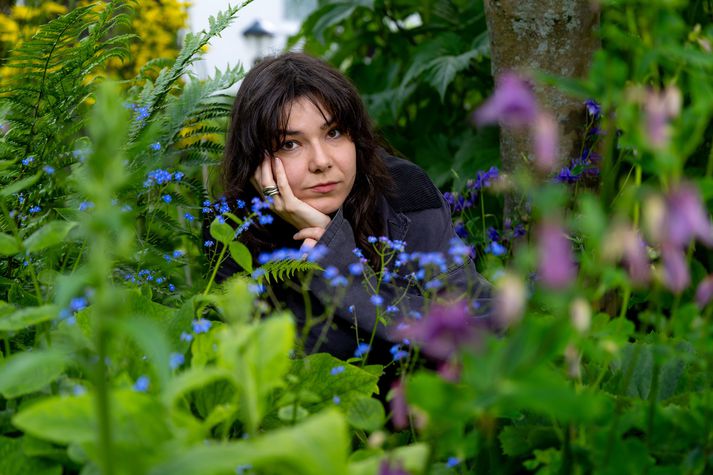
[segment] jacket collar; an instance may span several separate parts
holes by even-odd
[[[395,210],[383,196],[381,202],[386,220],[387,233],[391,240],[404,240],[408,231],[411,220],[403,213]]]

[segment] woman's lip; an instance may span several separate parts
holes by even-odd
[[[327,193],[333,191],[336,187],[338,183],[336,182],[329,182],[331,183],[327,183],[314,186],[309,189],[311,190],[318,193]]]

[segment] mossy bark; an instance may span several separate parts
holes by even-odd
[[[485,0],[485,9],[491,49],[493,75],[497,78],[504,72],[513,71],[528,75],[536,71],[543,71],[565,77],[583,77],[587,75],[593,54],[600,45],[597,33],[600,15],[592,0]],[[560,138],[559,158],[562,163],[579,154],[585,116],[584,107],[581,99],[568,97],[553,87],[535,84],[535,93],[542,108],[550,112],[558,123]],[[500,142],[503,170],[511,174],[520,164],[529,163],[524,158],[531,158],[531,140],[528,132],[502,129]],[[505,216],[518,220],[526,216],[523,198],[509,195],[506,199]]]

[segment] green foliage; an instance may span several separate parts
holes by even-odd
[[[600,127],[607,132],[590,146],[601,147],[602,188],[586,191],[531,174],[485,185],[475,171],[496,163],[497,130],[473,130],[467,119],[491,88],[482,2],[436,0],[432,2],[325,1],[303,26],[309,50],[323,52],[355,79],[383,133],[403,152],[423,164],[440,184],[449,183],[462,190],[469,176],[481,181],[468,215],[462,218],[485,275],[494,280],[494,316],[505,319],[503,304],[517,304],[500,336],[478,333],[435,370],[417,364],[418,342],[403,346],[411,355],[383,366],[358,366],[326,354],[300,355],[304,343],[290,314],[270,310],[271,286],[286,281],[295,289],[305,289],[321,266],[304,258],[270,261],[259,267],[239,239],[239,228],[259,214],[253,209],[240,216],[211,201],[203,171],[220,157],[231,98],[220,93],[242,77],[240,66],[206,79],[184,78],[203,47],[235,18],[239,6],[219,15],[205,32],[188,36],[176,62],[155,61],[123,90],[94,75],[110,57],[123,57],[128,37],[115,34],[126,19],[122,2],[110,2],[101,14],[81,8],[48,24],[9,61],[21,72],[2,90],[0,160],[0,473],[230,473],[377,474],[385,462],[413,473],[707,473],[711,466],[711,303],[695,303],[695,287],[669,291],[662,247],[655,236],[646,234],[650,281],[637,284],[621,251],[628,230],[644,230],[651,202],[665,202],[680,181],[694,182],[701,190],[706,219],[710,220],[712,94],[707,79],[711,63],[706,47],[713,39],[708,4],[603,2],[602,50],[597,53],[590,76],[582,81],[540,77],[576,95],[602,102],[602,122],[587,121],[585,129]],[[579,273],[559,289],[548,288],[540,274],[544,259],[536,228],[540,220],[560,217]],[[505,254],[493,253],[487,225],[498,223],[499,198],[489,194],[513,185],[527,193],[534,223],[523,237],[501,225]],[[674,84],[684,93],[681,114],[670,119],[671,139],[662,149],[652,145],[646,127],[646,93]],[[705,279],[711,267],[711,251],[691,241],[684,256],[694,286]],[[214,287],[218,264],[230,255],[244,271]],[[382,372],[399,378],[389,394],[379,394]],[[306,317],[329,324],[333,307]],[[201,220],[215,243],[206,245]]]

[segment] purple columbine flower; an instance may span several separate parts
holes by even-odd
[[[630,278],[635,285],[644,285],[649,281],[651,274],[650,268],[651,268],[649,259],[645,244],[638,232],[632,230],[627,235],[626,241],[624,244],[624,259]]]
[[[644,105],[646,121],[646,132],[651,143],[656,148],[662,148],[669,142],[671,133],[670,120],[676,117],[680,113],[682,99],[680,91],[674,86],[669,86],[663,92],[649,91]]]
[[[410,475],[403,467],[400,461],[393,465],[389,460],[383,460],[380,465],[378,475]]]
[[[397,429],[403,429],[407,427],[409,422],[408,417],[408,405],[405,397],[403,385],[398,381],[390,388],[393,396],[390,401],[390,405],[393,425]]]
[[[539,260],[538,273],[541,280],[545,286],[555,289],[560,289],[569,286],[576,277],[576,269],[573,258],[571,246],[563,228],[558,224],[552,221],[545,221],[540,226],[538,230],[538,240]]]
[[[696,301],[698,305],[701,309],[707,305],[713,298],[713,273],[702,280],[699,284],[696,291]]]
[[[530,124],[535,120],[538,110],[537,102],[529,84],[514,73],[504,73],[497,81],[496,89],[493,94],[475,113],[474,119],[479,126],[501,122],[505,127],[522,127]]]
[[[540,113],[536,118],[532,132],[533,148],[534,148],[535,166],[544,172],[550,172],[556,165],[558,160],[559,146],[559,132],[558,125],[554,118],[548,114]]]
[[[686,246],[694,238],[698,239],[709,247],[713,247],[713,226],[708,218],[708,214],[704,206],[697,188],[692,183],[681,183],[667,195],[666,206],[666,223],[664,228],[667,235],[667,240],[678,246]]]
[[[395,332],[398,339],[406,338],[420,345],[425,353],[438,360],[446,360],[461,347],[470,345],[476,341],[478,336],[476,330],[477,320],[473,318],[466,300],[461,300],[454,304],[448,305],[434,305],[428,316],[397,328]]]
[[[684,252],[676,246],[669,244],[662,245],[662,259],[664,267],[664,283],[668,289],[675,293],[679,293],[686,289],[690,283],[690,276],[688,266]]]

